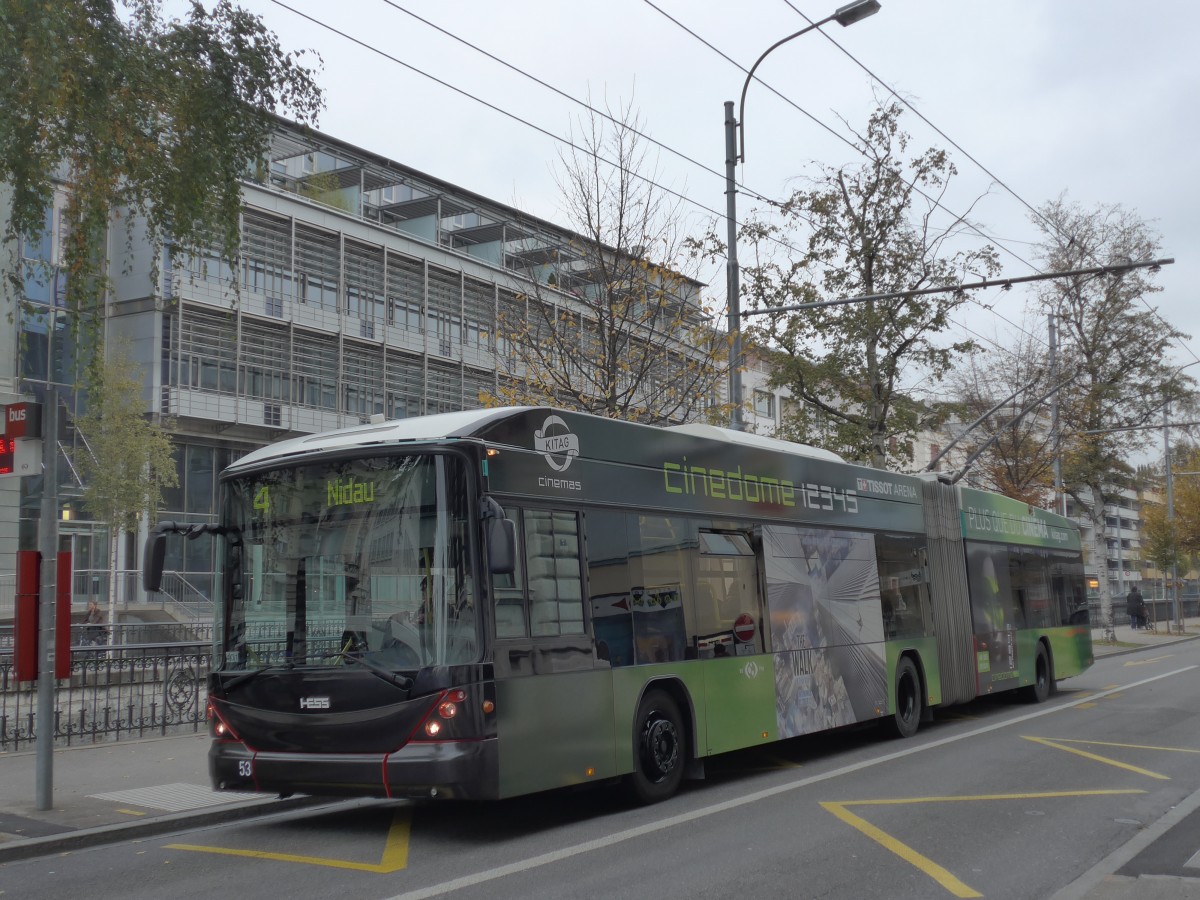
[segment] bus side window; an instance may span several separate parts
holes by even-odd
[[[492,574],[493,595],[495,602],[496,637],[501,638],[516,638],[528,636],[525,614],[523,574],[522,536],[520,526],[520,510],[513,508],[506,508],[506,516],[516,522],[516,542],[514,557],[514,571],[509,574]]]
[[[524,510],[526,566],[529,578],[530,622],[532,635],[580,634],[584,632],[583,603],[578,514],[573,512],[541,510]]]

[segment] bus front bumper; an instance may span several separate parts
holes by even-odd
[[[255,752],[239,742],[214,741],[208,753],[210,779],[215,790],[270,793],[285,796],[296,793],[323,796],[362,796],[419,799],[494,799],[498,797],[498,757],[495,737],[474,741],[452,742],[413,742],[389,754]]]

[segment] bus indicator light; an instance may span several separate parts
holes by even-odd
[[[495,709],[495,705],[493,701],[489,699],[485,699],[481,705],[482,710],[484,713],[489,715],[493,713]]]

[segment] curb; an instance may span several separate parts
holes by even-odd
[[[67,852],[124,841],[150,837],[183,828],[205,827],[242,819],[260,817],[337,802],[335,798],[300,796],[286,799],[256,799],[203,811],[192,810],[73,831],[44,837],[15,840],[0,844],[0,864]]]
[[[1182,636],[1167,638],[1120,648],[1101,653],[1095,653],[1096,643],[1093,644],[1093,654],[1095,660],[1138,652],[1144,650],[1170,646],[1188,642],[1200,638],[1200,634],[1186,634]]]

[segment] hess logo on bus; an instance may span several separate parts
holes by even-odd
[[[332,708],[329,696],[315,696],[313,697],[302,697],[299,701],[299,705],[301,709],[312,710],[323,710]]]

